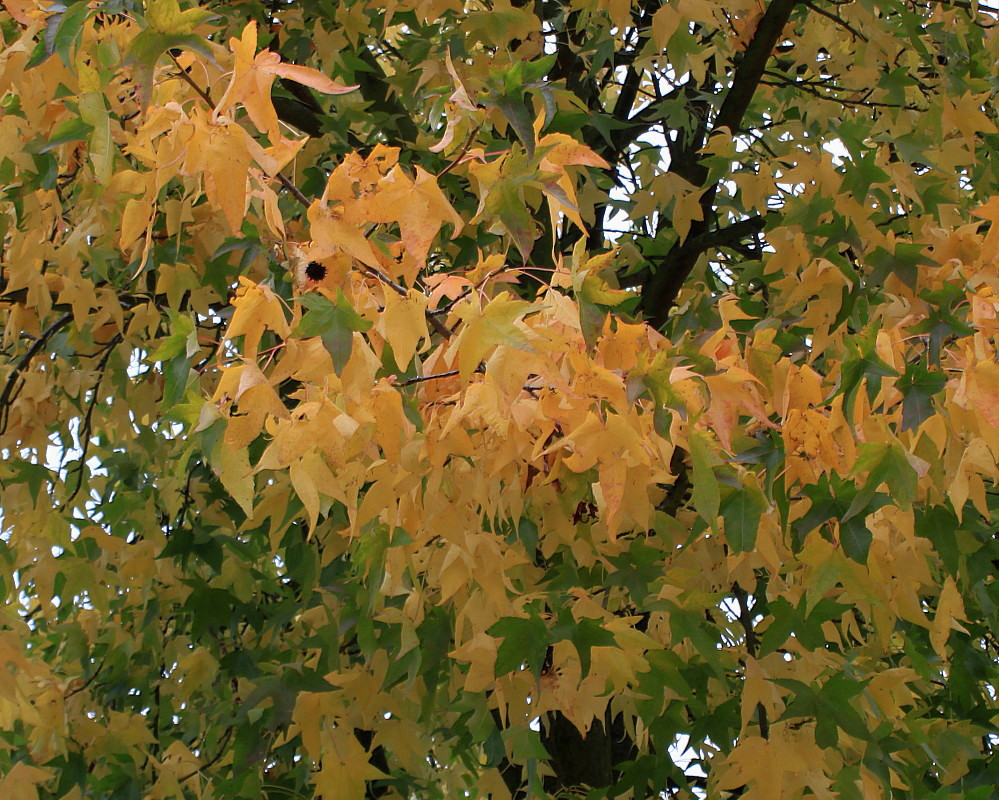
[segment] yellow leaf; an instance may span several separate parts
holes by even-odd
[[[663,4],[654,14],[652,21],[652,38],[657,50],[664,51],[668,45],[669,41],[678,28],[683,18],[674,3]]]
[[[32,15],[38,16],[49,13],[39,8],[36,3],[29,0],[5,0],[4,7],[17,22],[24,26],[30,26],[35,20]]]
[[[210,11],[197,8],[181,11],[177,0],[150,0],[146,3],[145,18],[151,28],[159,33],[170,34],[190,34],[196,26],[215,15]]]
[[[526,301],[512,300],[507,292],[503,292],[486,305],[480,312],[472,302],[464,304],[462,316],[466,324],[455,345],[458,349],[460,374],[463,381],[467,381],[478,366],[486,352],[493,346],[502,345],[524,350],[533,350],[526,334],[516,323],[530,311],[537,310],[536,306]]]
[[[464,689],[468,692],[480,692],[491,688],[495,679],[495,663],[498,649],[497,640],[483,631],[477,634],[471,639],[447,655],[451,658],[459,662],[470,664],[465,679]]]
[[[279,58],[276,54],[265,51],[268,55],[267,59],[262,59],[260,68],[268,69],[279,76],[310,87],[322,93],[335,95],[347,93],[357,89],[358,85],[348,86],[337,82],[317,70],[303,66],[288,64],[281,64]]]
[[[424,265],[431,244],[445,222],[452,225],[452,239],[459,231],[464,223],[440,189],[434,177],[417,166],[415,180],[411,180],[400,168],[396,167],[376,183],[374,193],[369,196],[366,215],[370,222],[399,223],[401,241],[407,252],[412,255],[418,265]]]
[[[110,116],[103,93],[95,91],[79,95],[79,106],[81,119],[95,129],[90,137],[89,156],[93,165],[95,179],[103,186],[108,186],[113,173],[114,145],[111,135]]]
[[[324,206],[320,201],[316,201],[309,208],[307,213],[310,224],[310,231],[313,241],[312,255],[314,259],[321,260],[333,255],[341,250],[347,253],[355,259],[368,266],[379,268],[381,264],[368,239],[362,234],[357,225],[340,220],[334,212]]]
[[[583,165],[607,169],[611,166],[602,158],[585,145],[566,134],[554,133],[541,138],[538,143],[538,149],[545,148],[544,155],[541,161],[542,169],[561,172],[563,167],[571,165]]]
[[[993,361],[980,361],[969,371],[966,392],[968,407],[973,409],[984,420],[985,425],[994,429],[999,428],[999,365]]]
[[[289,468],[289,472],[292,484],[308,515],[310,533],[315,530],[320,510],[320,498],[314,475],[314,462],[321,458],[314,450],[304,454],[300,460],[292,462]]]
[[[368,754],[349,728],[345,727],[335,727],[324,731],[324,752],[321,769],[315,777],[316,792],[324,800],[363,800],[366,796],[366,781],[386,777],[383,773],[371,764]]]
[[[242,509],[249,519],[253,517],[254,482],[250,467],[247,453],[245,449],[235,450],[224,441],[220,441],[217,445],[213,454],[212,463],[213,468],[225,488]]]
[[[245,214],[247,190],[247,173],[251,160],[247,144],[248,134],[242,127],[219,119],[211,128],[206,150],[207,192],[209,201],[221,211],[232,232],[239,236]]]
[[[948,576],[941,591],[937,606],[936,613],[930,628],[930,640],[934,650],[942,659],[947,660],[946,644],[952,629],[967,633],[967,631],[957,620],[967,620],[962,597],[952,576]]]
[[[265,329],[273,330],[280,338],[287,338],[290,334],[290,328],[284,314],[280,299],[268,287],[259,285],[245,277],[240,277],[240,288],[233,303],[235,310],[225,335],[226,339],[234,339],[239,336],[244,336],[243,355],[248,360],[253,360],[256,356],[259,341]]]
[[[386,289],[384,311],[380,318],[378,328],[387,341],[391,345],[396,364],[403,370],[410,364],[420,340],[428,336],[427,321],[425,312],[427,305],[427,297],[423,293],[412,289],[403,297],[393,291]]]
[[[194,692],[209,687],[216,676],[218,668],[218,662],[205,647],[199,646],[179,660],[178,665],[181,679],[181,699],[189,699]]]
[[[293,714],[293,723],[300,733],[302,740],[302,746],[307,757],[318,763],[321,756],[321,738],[323,707],[321,696],[316,693],[303,691],[298,694]]]
[[[123,251],[128,250],[138,238],[148,230],[153,212],[152,204],[146,198],[132,198],[127,202],[122,217],[119,241],[119,248]]]
[[[49,771],[29,765],[21,760],[15,763],[7,774],[0,782],[0,796],[8,800],[38,800],[38,784],[45,782],[52,777]]]

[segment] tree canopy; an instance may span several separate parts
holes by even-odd
[[[365,798],[990,798],[996,789],[999,631],[999,158],[999,11],[975,0],[245,0],[196,6],[185,0],[6,0],[0,20],[0,515],[0,796],[22,800],[361,800]]]

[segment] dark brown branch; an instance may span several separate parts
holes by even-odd
[[[79,685],[65,694],[65,698],[67,699],[87,689],[94,681],[101,672],[107,658],[107,654],[104,655],[93,674]]]
[[[763,215],[746,218],[735,222],[723,228],[708,230],[690,237],[681,245],[674,248],[668,256],[669,260],[664,259],[664,266],[659,267],[660,272],[671,263],[681,263],[689,260],[696,261],[703,253],[722,248],[738,249],[744,239],[761,233],[765,228],[767,217]],[[650,286],[655,280],[655,275],[650,279],[647,272],[640,272],[621,281],[622,287],[638,285],[647,280]]]
[[[727,135],[733,136],[740,132],[745,114],[765,72],[767,62],[780,39],[794,9],[801,0],[772,0],[760,22],[735,71],[731,85],[713,122],[711,136],[725,129]],[[666,322],[677,297],[703,251],[688,244],[691,239],[696,240],[711,226],[715,201],[719,183],[715,182],[704,189],[700,203],[703,218],[693,224],[687,242],[673,247],[643,289],[641,306],[653,327],[661,328]],[[702,186],[708,170],[698,163],[692,171],[700,179],[690,182]]]
[[[383,283],[393,289],[397,293],[404,297],[408,296],[408,292],[406,288],[394,281],[384,273],[376,268],[366,265],[362,265],[364,271],[375,277]],[[428,322],[435,331],[440,334],[446,339],[449,339],[454,333],[436,317],[432,311],[426,310],[425,315]]]
[[[747,655],[755,659],[759,646],[759,642],[753,622],[752,608],[748,601],[748,593],[737,582],[733,584],[732,591],[739,603],[739,612],[738,619],[744,631]],[[769,723],[766,709],[759,701],[756,708],[761,737],[765,739],[769,739]]]
[[[480,122],[471,133],[462,149],[449,164],[440,171],[436,176],[438,179],[449,172],[460,163],[469,150],[474,140],[482,126]]]
[[[792,12],[800,0],[773,0],[762,17],[737,69],[730,88],[714,122],[714,131],[726,127],[732,136],[737,133],[773,50],[780,38]]]

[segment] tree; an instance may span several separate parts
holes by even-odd
[[[0,154],[3,346],[0,368],[0,584],[7,602],[0,634],[0,795],[19,798],[697,797],[988,798],[996,787],[999,471],[999,199],[995,8],[959,0],[691,0],[238,2],[199,7],[166,0],[8,1],[0,25]]]

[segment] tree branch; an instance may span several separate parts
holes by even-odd
[[[792,12],[801,0],[772,0],[760,22],[736,69],[731,85],[713,122],[711,136],[726,129],[728,135],[735,135],[741,128],[742,122],[765,71],[766,65],[783,32]],[[672,248],[643,289],[641,307],[654,327],[661,328],[665,323],[680,291],[704,250],[690,245],[691,240],[698,240],[712,223],[712,213],[719,184],[716,182],[705,188],[701,198],[702,219],[693,224],[687,241]],[[698,164],[699,181],[694,184],[702,184],[707,175],[707,169]]]
[[[667,265],[689,261],[695,262],[703,253],[724,247],[736,249],[740,242],[748,237],[761,233],[766,227],[767,214],[739,220],[725,227],[706,231],[689,237],[683,244],[673,248],[663,260],[657,272],[650,279],[646,272],[639,273],[621,281],[622,287],[640,285],[645,279],[650,286],[655,280],[655,276],[664,271]]]
[[[44,348],[51,337],[73,318],[72,312],[67,312],[50,325],[33,343],[15,366],[13,371],[8,378],[0,394],[0,434],[5,433],[9,417],[10,405],[16,397],[15,386],[32,359]]]
[[[800,0],[773,0],[762,17],[753,36],[736,70],[732,83],[713,125],[713,132],[725,127],[733,135],[737,133],[773,50],[781,36],[793,10]]]
[[[733,584],[732,591],[739,603],[739,612],[738,619],[744,631],[747,655],[755,659],[759,645],[753,622],[752,608],[748,601],[748,593],[737,582]],[[756,708],[761,738],[769,739],[769,723],[766,708],[758,701]]]
[[[106,347],[103,355],[98,365],[98,377],[92,389],[92,393],[84,419],[79,430],[79,437],[81,453],[77,464],[67,474],[67,480],[72,472],[78,472],[78,477],[75,488],[62,505],[62,510],[67,509],[81,490],[90,442],[92,430],[92,420],[93,412],[98,400],[100,388],[106,373],[107,364],[116,347],[122,340],[122,336],[119,332],[112,339]]]

